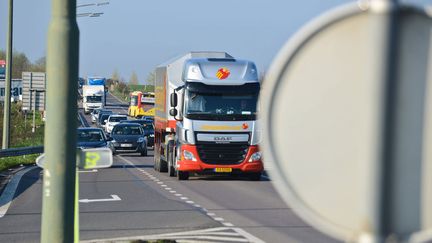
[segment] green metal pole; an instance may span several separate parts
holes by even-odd
[[[74,242],[77,243],[79,242],[79,175],[78,168],[76,168],[76,174],[75,193],[75,205],[74,203],[75,211],[74,230]]]
[[[76,0],[51,0],[52,16],[48,32],[47,55],[47,116],[45,134],[45,144],[46,166],[44,169],[43,188],[42,223],[41,242],[45,243],[60,242],[74,242],[74,236],[76,165],[77,91],[79,52],[79,32],[76,20]]]
[[[12,58],[13,24],[13,0],[9,0],[9,22],[7,38],[6,66],[5,88],[4,107],[3,126],[2,149],[6,149],[9,148],[10,141],[10,124],[11,90],[12,68]]]

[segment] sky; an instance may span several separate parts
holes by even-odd
[[[190,51],[225,51],[237,58],[252,60],[256,63],[260,72],[264,72],[270,65],[272,60],[286,41],[290,38],[308,22],[329,10],[340,5],[357,2],[350,0],[306,0],[300,1],[278,0],[221,0],[215,1],[203,0],[78,0],[77,5],[92,3],[109,2],[109,5],[77,7],[77,13],[104,12],[100,18],[82,17],[76,19],[80,29],[80,76],[99,76],[110,77],[115,70],[128,82],[133,71],[137,73],[140,83],[144,83],[149,73],[158,65],[174,57]],[[25,53],[30,60],[34,61],[44,56],[46,52],[46,39],[50,17],[50,0],[14,0],[14,27],[13,44],[14,50]],[[6,49],[6,40],[8,15],[7,0],[0,0],[0,49]],[[424,5],[432,5],[432,0],[406,0],[406,2]]]

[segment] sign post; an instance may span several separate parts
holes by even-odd
[[[79,176],[78,169],[86,169],[107,168],[111,167],[113,163],[113,158],[111,149],[106,148],[97,148],[93,149],[80,149],[77,151],[76,158],[77,163],[76,166],[76,178],[74,198],[74,241],[79,243],[79,180]],[[36,165],[43,169],[46,167],[46,163],[45,154],[41,154],[36,160]]]
[[[76,171],[76,141],[77,89],[79,54],[79,32],[76,20],[76,0],[51,0],[52,14],[48,32],[47,55],[47,103],[46,107],[50,119],[46,119],[44,147],[47,161],[44,169],[43,182],[43,190],[41,242],[45,243],[52,242],[73,242],[79,239],[74,239],[75,197]]]
[[[2,149],[6,149],[9,148],[10,142],[10,123],[11,91],[12,70],[12,66],[13,32],[13,0],[9,0],[8,23],[7,45],[6,58],[6,72],[5,87],[5,91],[3,123]]]

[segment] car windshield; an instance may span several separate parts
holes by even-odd
[[[127,120],[127,117],[110,117],[109,120],[109,122],[118,122]]]
[[[143,133],[143,131],[140,126],[115,126],[112,132],[113,135],[142,135]]]
[[[78,138],[78,142],[101,142],[105,140],[101,130],[78,130],[78,134],[77,132]]]

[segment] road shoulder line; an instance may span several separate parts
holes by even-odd
[[[0,196],[0,218],[4,217],[5,214],[6,216],[7,211],[10,206],[12,202],[20,181],[23,175],[32,170],[38,168],[37,166],[30,166],[30,167],[20,171],[16,174],[14,175],[12,179],[7,185],[5,189],[1,195]]]

